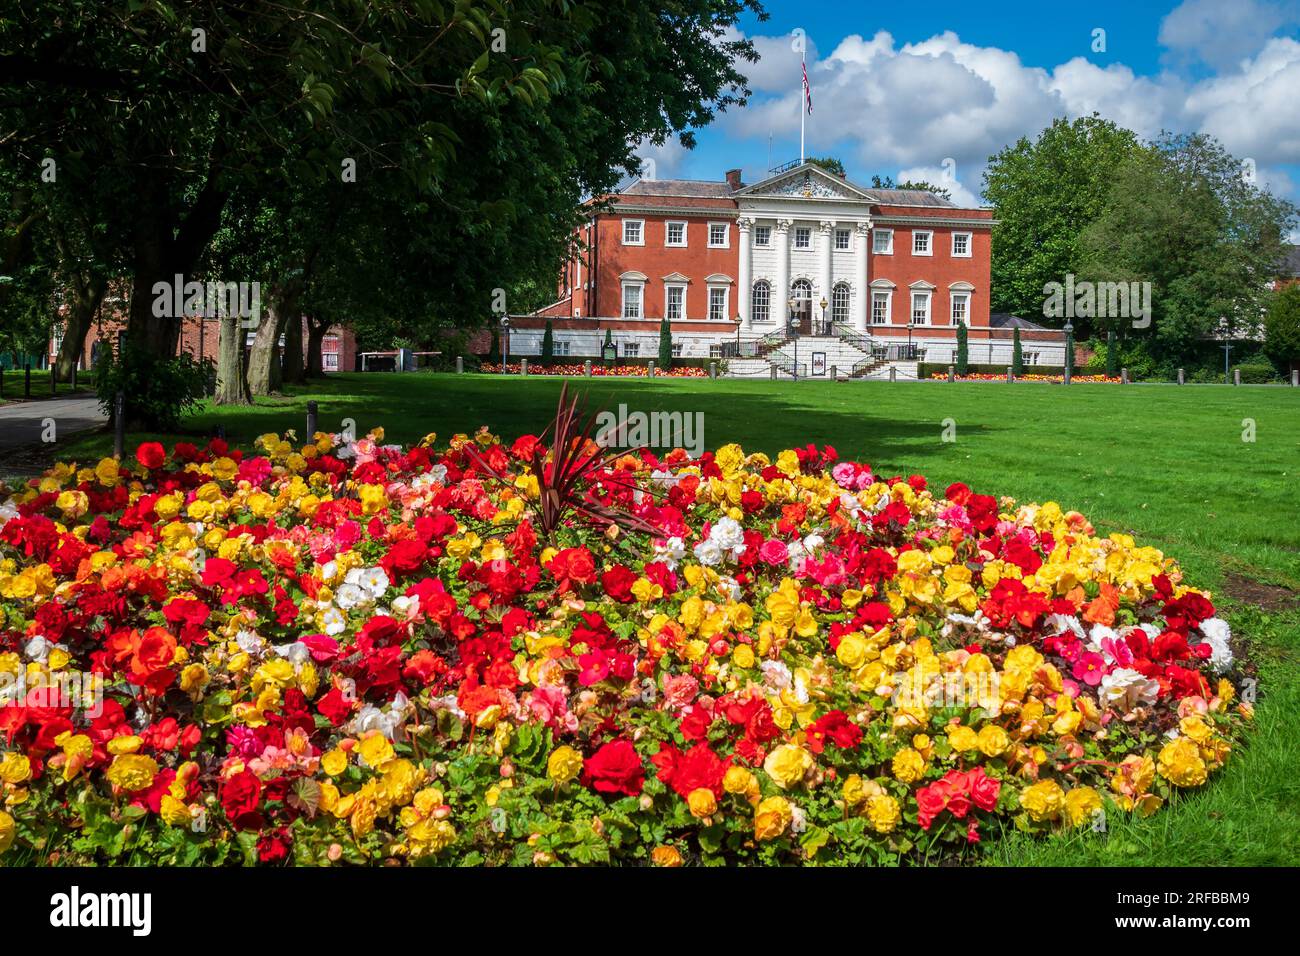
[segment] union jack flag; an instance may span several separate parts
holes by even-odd
[[[807,112],[810,116],[813,111],[810,85],[806,69],[806,62],[802,63],[803,87],[806,103]]]

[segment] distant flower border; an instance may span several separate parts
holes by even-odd
[[[591,376],[628,377],[648,377],[648,366],[638,365],[618,365],[607,367],[597,361],[592,361]],[[528,369],[528,375],[574,376],[581,377],[585,375],[585,366],[581,363],[570,363],[547,366],[536,364],[530,359]],[[705,378],[709,375],[703,367],[683,366],[665,370],[656,366],[655,377],[691,378]],[[481,372],[501,374],[501,363],[485,363],[480,368]],[[521,364],[511,362],[507,367],[506,374],[518,375],[521,371]]]
[[[1007,382],[1007,374],[975,373],[955,376],[954,381],[965,382]],[[1065,380],[1063,374],[1053,375],[1034,373],[1025,373],[1014,376],[1014,381],[1052,383],[1061,383]],[[1122,384],[1122,378],[1117,376],[1095,375],[1076,375],[1071,378],[1072,383],[1089,384],[1095,383]],[[947,372],[932,372],[929,379],[946,381],[948,377]]]

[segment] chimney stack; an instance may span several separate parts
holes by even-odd
[[[729,187],[734,191],[742,188],[743,184],[741,179],[742,169],[731,169],[726,172],[726,180]]]

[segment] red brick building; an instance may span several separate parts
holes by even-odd
[[[557,357],[597,357],[608,329],[622,359],[655,358],[660,322],[667,316],[672,326],[674,353],[683,358],[725,358],[729,375],[789,374],[797,363],[800,375],[881,375],[893,364],[914,369],[915,361],[952,362],[958,324],[966,324],[972,351],[993,362],[1011,361],[1011,333],[989,326],[991,210],[960,207],[926,190],[866,189],[809,162],[794,164],[751,186],[733,169],[723,181],[639,180],[620,192],[590,201],[576,237],[581,251],[561,268],[558,301],[532,315],[511,317],[511,356],[539,355],[545,320],[552,320]],[[1028,326],[1021,337],[1033,336],[1037,364],[1060,365],[1065,350],[1063,333]]]
[[[109,294],[85,336],[78,369],[82,371],[91,369],[105,349],[113,349],[120,332],[126,328],[126,307],[124,301]],[[217,362],[220,323],[218,318],[190,315],[182,318],[177,354],[187,354]],[[354,334],[347,327],[335,326],[328,329],[322,340],[322,367],[325,372],[356,371],[358,350]],[[48,359],[51,364],[57,357],[64,336],[64,326],[56,323],[48,347]],[[251,346],[255,333],[256,326],[245,330],[246,346]],[[307,338],[306,320],[303,319],[303,340],[305,353]]]

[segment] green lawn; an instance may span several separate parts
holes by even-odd
[[[865,460],[882,474],[921,472],[939,489],[958,479],[981,491],[1038,501],[1052,499],[1086,513],[1102,531],[1124,531],[1179,558],[1194,583],[1210,588],[1259,664],[1259,730],[1247,752],[1239,753],[1205,791],[1188,796],[1147,820],[1110,819],[1109,831],[1050,841],[1004,840],[993,847],[988,858],[1001,864],[1295,864],[1300,853],[1300,654],[1300,390],[1279,387],[1059,385],[1019,383],[776,383],[768,381],[596,379],[570,381],[589,395],[592,410],[625,402],[631,410],[703,411],[706,447],[737,441],[747,449],[771,452],[806,443],[833,444],[843,456]],[[382,424],[391,440],[410,441],[434,430],[442,438],[486,424],[507,438],[544,428],[560,386],[559,379],[482,376],[350,374],[252,408],[205,409],[189,421],[200,436],[222,425],[232,442],[305,424],[305,402],[319,401],[321,429],[337,430],[343,418],[354,418],[359,433]],[[111,448],[111,436],[99,434],[70,439],[60,453],[86,461]],[[956,441],[942,441],[946,419],[955,425]],[[1253,426],[1253,442],[1242,435]]]

